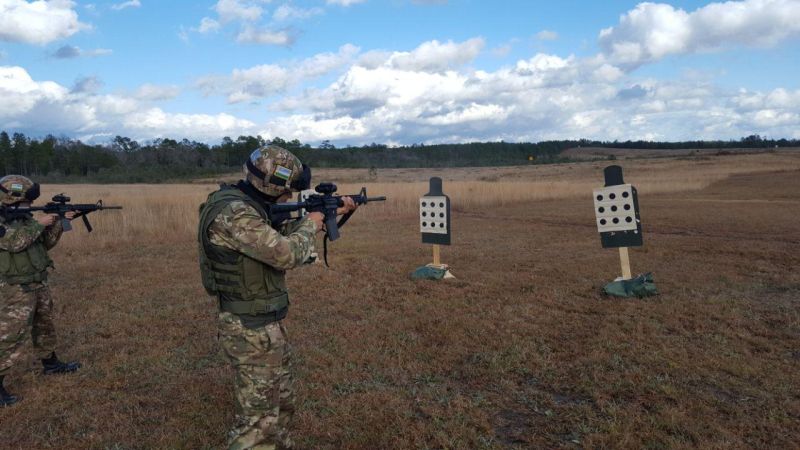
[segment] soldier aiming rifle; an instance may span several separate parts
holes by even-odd
[[[9,393],[4,386],[5,377],[21,353],[21,347],[30,331],[34,348],[41,360],[44,374],[48,375],[74,372],[82,366],[79,362],[62,362],[54,352],[57,343],[53,315],[53,302],[47,281],[48,269],[54,265],[47,252],[57,244],[63,232],[71,230],[70,220],[81,216],[89,232],[92,228],[85,216],[91,212],[103,209],[121,209],[121,207],[106,207],[99,201],[95,204],[69,204],[70,199],[62,194],[53,197],[53,201],[41,207],[31,206],[40,194],[40,185],[21,175],[8,175],[0,178],[0,406],[9,406],[19,401],[20,397]],[[44,212],[41,216],[34,218],[32,212]]]
[[[282,321],[288,313],[289,299],[285,278],[286,271],[307,263],[314,249],[315,235],[325,227],[332,241],[338,234],[338,229],[360,204],[372,200],[363,195],[334,197],[335,185],[324,184],[303,203],[286,203],[294,193],[309,189],[311,179],[310,168],[288,151],[273,144],[254,151],[244,166],[244,179],[233,185],[223,185],[201,205],[198,235],[201,274],[206,291],[217,298],[219,309],[218,320],[219,342],[235,370],[236,413],[234,425],[228,434],[228,449],[263,448],[291,448],[289,425],[295,409],[290,344]],[[290,220],[290,212],[305,209],[309,213],[297,220]]]

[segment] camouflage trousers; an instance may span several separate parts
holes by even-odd
[[[5,375],[21,355],[22,346],[26,340],[29,329],[32,335],[34,348],[39,358],[47,358],[55,350],[56,342],[56,332],[53,321],[53,301],[48,286],[44,283],[35,283],[24,285],[10,285],[0,281],[0,375]]]
[[[255,329],[249,329],[243,326],[236,315],[226,312],[220,312],[218,319],[220,344],[234,368],[236,372],[235,384],[236,402],[235,424],[229,432],[228,446],[230,450],[253,449],[273,449],[292,448],[292,443],[289,437],[289,425],[295,410],[295,399],[291,366],[291,349],[284,326],[277,321]]]

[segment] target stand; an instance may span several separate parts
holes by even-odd
[[[637,191],[632,185],[624,183],[622,171],[622,167],[615,165],[604,168],[605,187],[593,190],[595,212],[598,232],[600,233],[602,248],[619,248],[622,275],[621,280],[630,280],[632,276],[628,248],[642,246],[643,242]]]
[[[451,245],[451,209],[449,197],[442,192],[442,180],[438,177],[431,177],[429,184],[429,192],[420,198],[419,203],[420,208],[419,219],[422,244],[432,244],[432,263],[418,269],[412,275],[413,279],[417,273],[424,273],[426,268],[431,273],[436,273],[437,277],[422,276],[418,278],[439,279],[445,279],[456,278],[449,272],[449,266],[441,262],[441,245]],[[444,275],[440,276],[438,271],[442,271]]]

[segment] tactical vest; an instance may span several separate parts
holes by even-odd
[[[210,194],[206,202],[200,208],[200,215],[198,235],[201,274],[204,287],[209,294],[218,296],[221,310],[240,315],[256,316],[271,315],[276,321],[285,317],[289,302],[285,281],[285,272],[277,269],[237,252],[211,243],[208,237],[208,229],[220,212],[233,201],[241,201],[254,208],[268,224],[269,222],[267,211],[263,206],[235,187],[223,185],[220,190]]]
[[[10,284],[19,284],[40,283],[46,281],[47,277],[47,269],[53,266],[53,262],[48,255],[46,246],[44,244],[44,237],[40,236],[30,245],[22,251],[14,253],[0,249],[0,280]],[[22,219],[26,221],[33,219]]]

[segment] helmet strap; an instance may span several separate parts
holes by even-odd
[[[241,180],[234,186],[243,192],[251,198],[259,202],[274,203],[277,201],[278,197],[269,196],[257,189],[248,181],[244,180]]]

